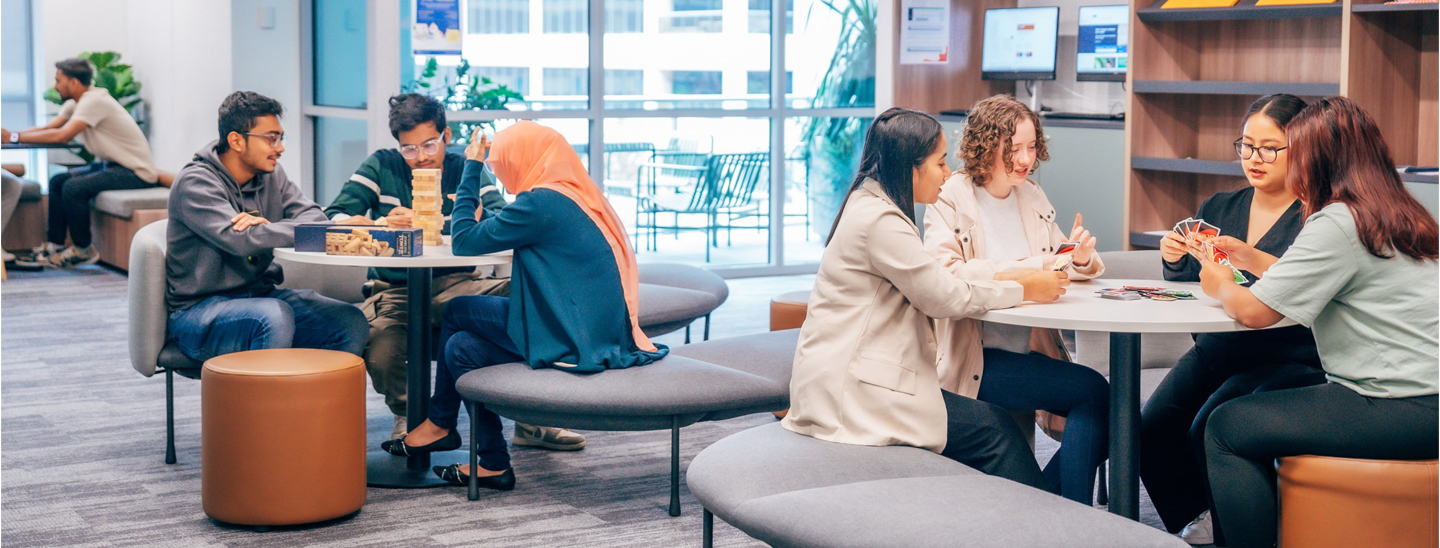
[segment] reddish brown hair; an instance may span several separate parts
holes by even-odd
[[[1038,171],[1040,162],[1050,160],[1040,118],[1027,106],[1009,94],[993,96],[980,101],[970,110],[960,146],[956,153],[957,157],[963,160],[963,170],[975,186],[983,186],[990,178],[996,154],[1000,154],[1004,165],[1010,170],[1014,169],[1011,142],[1017,126],[1022,119],[1028,119],[1033,123],[1037,138],[1035,162],[1030,168],[1031,173]]]
[[[1406,189],[1399,177],[1387,145],[1372,117],[1360,106],[1345,97],[1328,97],[1312,103],[1299,113],[1286,127],[1290,150],[1290,166],[1286,187],[1302,201],[1307,217],[1335,201],[1348,206],[1355,220],[1358,237],[1369,253],[1380,258],[1391,258],[1397,252],[1417,260],[1436,260],[1440,250],[1440,227],[1432,216]]]

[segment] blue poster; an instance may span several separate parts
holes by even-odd
[[[413,55],[460,55],[462,51],[462,42],[460,0],[414,0],[414,19],[411,36]]]

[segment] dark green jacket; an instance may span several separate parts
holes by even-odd
[[[385,217],[395,206],[412,208],[412,171],[397,149],[381,149],[369,156],[345,184],[331,205],[324,210],[327,217],[337,221],[359,214],[375,220]],[[450,218],[454,205],[451,196],[457,191],[465,163],[464,155],[448,152],[444,158],[441,183],[443,198],[442,212],[446,221],[443,233],[450,234]],[[507,204],[495,184],[494,178],[488,172],[483,175],[481,193],[482,206],[487,213],[496,213]],[[372,269],[368,277],[397,285],[405,285],[408,279],[405,269]],[[470,267],[432,269],[435,277],[474,270]]]

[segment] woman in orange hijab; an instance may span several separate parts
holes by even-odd
[[[591,179],[570,144],[555,130],[525,120],[498,133],[490,151],[489,166],[515,201],[493,216],[479,219],[479,194],[496,190],[483,184],[487,146],[478,131],[466,151],[467,160],[452,214],[452,251],[457,255],[476,255],[515,250],[510,297],[472,296],[454,298],[444,310],[440,340],[441,348],[428,420],[402,438],[381,446],[397,456],[457,449],[461,442],[456,426],[461,398],[454,381],[468,371],[500,363],[523,362],[534,368],[551,367],[586,373],[648,364],[665,356],[669,348],[651,343],[638,327],[638,275],[635,257],[618,217]],[[515,481],[498,416],[479,405],[479,470],[474,472],[481,487],[512,490]],[[436,468],[435,473],[459,486],[468,483],[469,468],[455,465]]]

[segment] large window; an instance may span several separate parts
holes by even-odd
[[[834,211],[852,179],[867,121],[874,116],[875,29],[873,0],[833,3],[812,0],[604,0],[604,33],[590,34],[590,0],[471,0],[463,56],[434,58],[440,75],[454,75],[464,58],[469,76],[483,76],[524,96],[483,110],[466,110],[451,98],[453,124],[493,123],[500,130],[522,117],[559,129],[587,165],[625,223],[641,261],[678,261],[729,268],[738,275],[805,271],[818,261]],[[772,66],[772,41],[784,44],[783,66]],[[590,48],[604,46],[601,67],[590,64]],[[416,75],[433,58],[414,58]],[[785,9],[784,18],[773,17],[772,9]]]

